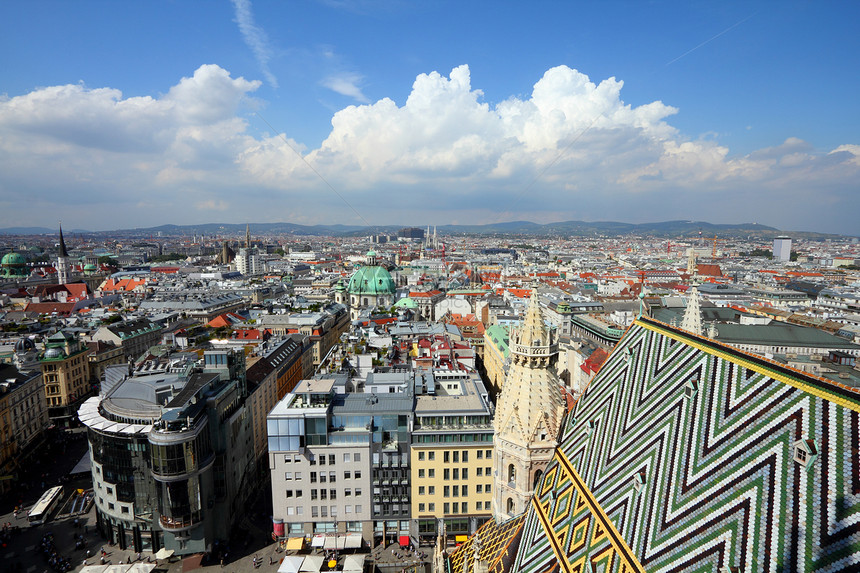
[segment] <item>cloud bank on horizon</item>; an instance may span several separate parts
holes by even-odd
[[[403,105],[388,98],[346,107],[333,114],[331,131],[319,147],[312,150],[286,133],[254,135],[260,126],[252,111],[266,108],[254,95],[261,82],[232,77],[229,71],[213,64],[203,65],[158,97],[124,97],[120,90],[76,84],[45,87],[0,102],[0,227],[50,223],[60,216],[71,225],[94,229],[109,229],[169,223],[234,222],[358,223],[353,212],[328,188],[329,184],[372,224],[426,224],[489,223],[517,219],[545,222],[575,219],[639,222],[689,218],[719,222],[757,222],[782,228],[856,234],[860,145],[849,141],[833,149],[817,150],[798,136],[739,157],[714,140],[687,136],[671,125],[670,117],[683,111],[658,101],[634,107],[622,100],[623,81],[612,77],[595,82],[578,70],[563,65],[546,70],[527,97],[512,96],[495,104],[484,101],[482,90],[471,85],[470,67],[461,64],[446,76],[435,71],[417,76]],[[331,81],[330,88],[366,102],[354,76]],[[235,0],[237,15],[244,2]]]

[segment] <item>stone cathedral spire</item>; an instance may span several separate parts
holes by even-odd
[[[59,225],[59,250],[57,262],[57,270],[58,284],[62,285],[69,283],[69,260],[68,262],[69,255],[64,240],[61,224]]]
[[[494,418],[495,473],[494,477],[493,514],[497,521],[503,521],[526,510],[535,486],[555,451],[559,431],[565,410],[565,403],[558,380],[553,368],[558,358],[558,343],[555,332],[545,326],[538,299],[537,289],[534,289],[522,325],[511,333],[509,346],[511,362],[507,377],[499,397]]]

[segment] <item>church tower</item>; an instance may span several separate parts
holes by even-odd
[[[539,304],[537,290],[534,288],[523,323],[511,332],[509,347],[511,362],[507,377],[499,397],[494,418],[494,445],[495,449],[493,503],[493,515],[498,523],[525,511],[545,468],[553,456],[565,410],[565,403],[557,377],[551,369],[558,360],[558,343],[555,333],[545,326]]]
[[[69,257],[63,236],[62,228],[60,223],[59,232],[59,252],[57,262],[57,268],[58,284],[63,285],[69,283]]]

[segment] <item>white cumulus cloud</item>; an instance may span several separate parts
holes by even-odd
[[[719,222],[742,222],[761,209],[758,221],[783,227],[857,231],[850,209],[828,209],[826,214],[796,207],[813,194],[822,205],[855,205],[860,171],[860,146],[850,141],[829,151],[819,151],[798,136],[742,156],[708,135],[697,138],[680,133],[669,121],[683,111],[659,101],[633,106],[622,100],[623,82],[612,77],[598,82],[568,66],[553,67],[537,79],[529,95],[490,102],[471,82],[469,66],[458,66],[445,75],[436,71],[418,75],[402,105],[388,98],[347,107],[333,114],[330,133],[318,148],[309,148],[286,133],[256,137],[249,134],[242,113],[260,82],[236,78],[218,65],[204,65],[157,97],[127,97],[111,87],[90,88],[82,84],[46,87],[0,101],[0,227],[56,220],[58,211],[77,226],[99,228],[212,221],[214,216],[257,221],[352,222],[357,218],[341,197],[374,224],[443,223],[453,220],[485,222],[517,218],[548,222],[569,219],[650,221],[680,218],[704,218]],[[361,101],[360,77],[347,75],[327,87]]]

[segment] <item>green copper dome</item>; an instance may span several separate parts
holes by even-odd
[[[375,295],[394,294],[396,290],[396,286],[390,274],[385,268],[378,266],[365,266],[358,269],[352,276],[349,282],[347,289],[350,294],[361,295]]]
[[[2,260],[0,260],[0,264],[4,265],[24,265],[25,261],[23,257],[19,254],[15,252],[10,252],[2,257]]]
[[[29,273],[26,268],[26,262],[22,255],[15,252],[10,252],[3,256],[0,260],[0,276],[8,277],[25,276]]]

